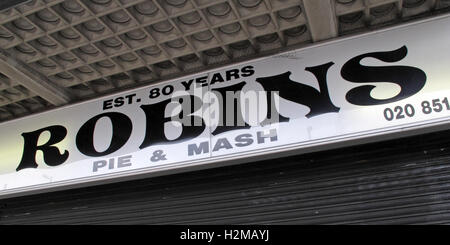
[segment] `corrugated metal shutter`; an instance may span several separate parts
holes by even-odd
[[[369,224],[450,223],[450,130],[411,138],[327,151],[240,165],[106,185],[10,199],[0,200],[0,224],[206,224]]]

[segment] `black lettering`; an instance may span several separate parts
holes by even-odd
[[[314,87],[293,81],[290,78],[291,72],[289,71],[275,76],[258,78],[255,80],[262,85],[267,95],[268,104],[272,104],[268,108],[268,115],[272,115],[271,108],[275,109],[273,94],[272,92],[277,92],[280,97],[309,107],[310,111],[305,116],[309,118],[326,113],[337,112],[341,109],[337,107],[332,103],[329,95],[326,76],[329,68],[335,63],[330,62],[318,66],[305,68],[305,70],[312,73],[316,77],[320,90],[315,89]],[[276,121],[272,118],[267,117],[267,118],[262,124],[264,125],[276,122],[284,122],[289,121],[289,119],[280,115],[275,116]]]
[[[206,126],[202,118],[197,116],[190,115],[202,107],[202,100],[196,96],[191,95],[187,96],[174,97],[173,99],[184,100],[192,102],[189,109],[182,106],[181,116],[185,114],[187,109],[191,113],[185,117],[178,119],[182,127],[182,134],[177,139],[169,140],[165,135],[164,124],[171,121],[171,118],[165,118],[165,111],[168,104],[172,102],[172,98],[158,103],[147,105],[140,105],[146,116],[146,128],[145,137],[139,148],[142,149],[156,144],[165,143],[173,143],[188,140],[197,137],[205,130]]]
[[[246,129],[251,127],[244,120],[242,115],[241,106],[241,100],[240,96],[233,97],[233,101],[226,101],[232,98],[229,97],[231,96],[227,96],[227,92],[236,93],[240,92],[245,85],[245,81],[237,84],[223,88],[213,89],[210,91],[220,93],[219,97],[224,98],[218,103],[223,103],[219,107],[219,124],[216,128],[212,133],[213,135],[217,135],[224,132],[237,129]],[[234,108],[227,108],[227,104],[233,104]],[[230,117],[233,117],[233,120],[230,120]]]
[[[129,94],[131,95],[127,95],[124,97],[128,99],[128,104],[132,104],[133,102],[133,98],[134,96],[135,98],[136,94]]]
[[[246,66],[242,68],[241,69],[241,73],[242,77],[247,77],[251,76],[255,73],[254,68],[255,67],[248,65],[250,66]]]
[[[203,76],[203,77],[196,78],[196,82],[198,85],[199,83],[201,87],[209,86],[208,85],[208,78],[207,76]]]
[[[224,82],[224,80],[221,74],[219,73],[214,73],[210,83],[212,86],[215,83],[220,82]]]
[[[78,149],[82,154],[93,157],[105,156],[114,152],[121,148],[128,140],[131,135],[132,129],[132,123],[129,117],[124,114],[117,112],[111,112],[98,115],[87,121],[79,130],[76,136],[76,145]],[[94,144],[94,133],[97,121],[103,117],[107,117],[111,120],[112,126],[112,137],[110,145],[105,151],[99,152],[95,149]]]
[[[174,91],[174,87],[171,85],[167,85],[163,87],[162,92],[163,95],[169,95]]]
[[[42,151],[45,164],[52,166],[57,166],[63,163],[69,158],[69,153],[66,149],[62,155],[57,147],[52,145],[59,143],[66,137],[67,133],[67,129],[60,125],[56,125],[40,129],[32,132],[22,133],[22,137],[24,138],[24,148],[22,157],[21,161],[16,169],[18,171],[27,168],[36,168],[39,166],[36,162],[36,154],[38,150]],[[41,134],[47,131],[50,133],[50,138],[45,144],[38,146],[38,141]]]
[[[113,100],[114,99],[109,99],[111,100],[107,100],[103,102],[103,110],[105,110],[113,108],[112,104]]]
[[[145,137],[143,142],[139,148],[142,149],[151,145],[159,143],[166,141],[166,138],[164,132],[164,124],[170,120],[164,117],[165,113],[166,106],[171,102],[171,98],[158,103],[147,105],[142,105],[140,106],[145,113],[146,117],[146,128]]]
[[[119,107],[123,105],[124,103],[124,99],[123,97],[119,97],[115,99],[114,100],[114,105],[115,107]]]
[[[341,70],[341,76],[348,81],[356,83],[368,83],[389,82],[397,84],[401,87],[401,92],[392,98],[384,99],[376,99],[372,97],[370,93],[377,86],[371,85],[364,85],[354,88],[347,92],[346,96],[346,100],[352,104],[364,106],[385,104],[405,99],[419,92],[424,87],[426,80],[426,74],[419,68],[408,66],[378,66],[374,67],[361,65],[360,62],[365,58],[374,58],[388,63],[397,62],[403,59],[407,54],[407,46],[403,46],[400,48],[392,51],[368,53],[357,56],[345,63]]]
[[[192,82],[193,84],[194,79],[193,79],[186,81],[182,81],[181,83],[184,87],[186,91],[190,89]]]
[[[237,69],[233,69],[231,70],[227,70],[226,73],[226,80],[228,81],[232,79],[232,78],[237,79],[239,79],[239,70]]]

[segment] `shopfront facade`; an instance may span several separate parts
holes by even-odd
[[[450,78],[449,15],[440,15],[366,33],[349,36],[211,69],[112,94],[1,123],[0,155],[2,160],[0,171],[0,224],[348,224],[368,224],[445,223],[449,222],[447,185],[448,180],[450,113]]]

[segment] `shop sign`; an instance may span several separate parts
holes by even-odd
[[[26,192],[85,183],[100,183],[107,180],[187,169],[196,166],[212,167],[219,166],[221,162],[255,156],[275,156],[283,152],[297,150],[319,145],[347,142],[435,125],[448,125],[450,117],[450,17],[442,17],[378,32],[348,38],[189,76],[65,107],[0,124],[0,195]]]

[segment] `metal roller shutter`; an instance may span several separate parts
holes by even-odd
[[[0,224],[270,224],[437,224],[450,223],[450,135],[450,130],[436,133],[396,140],[271,160],[174,175],[36,195],[0,200]]]

